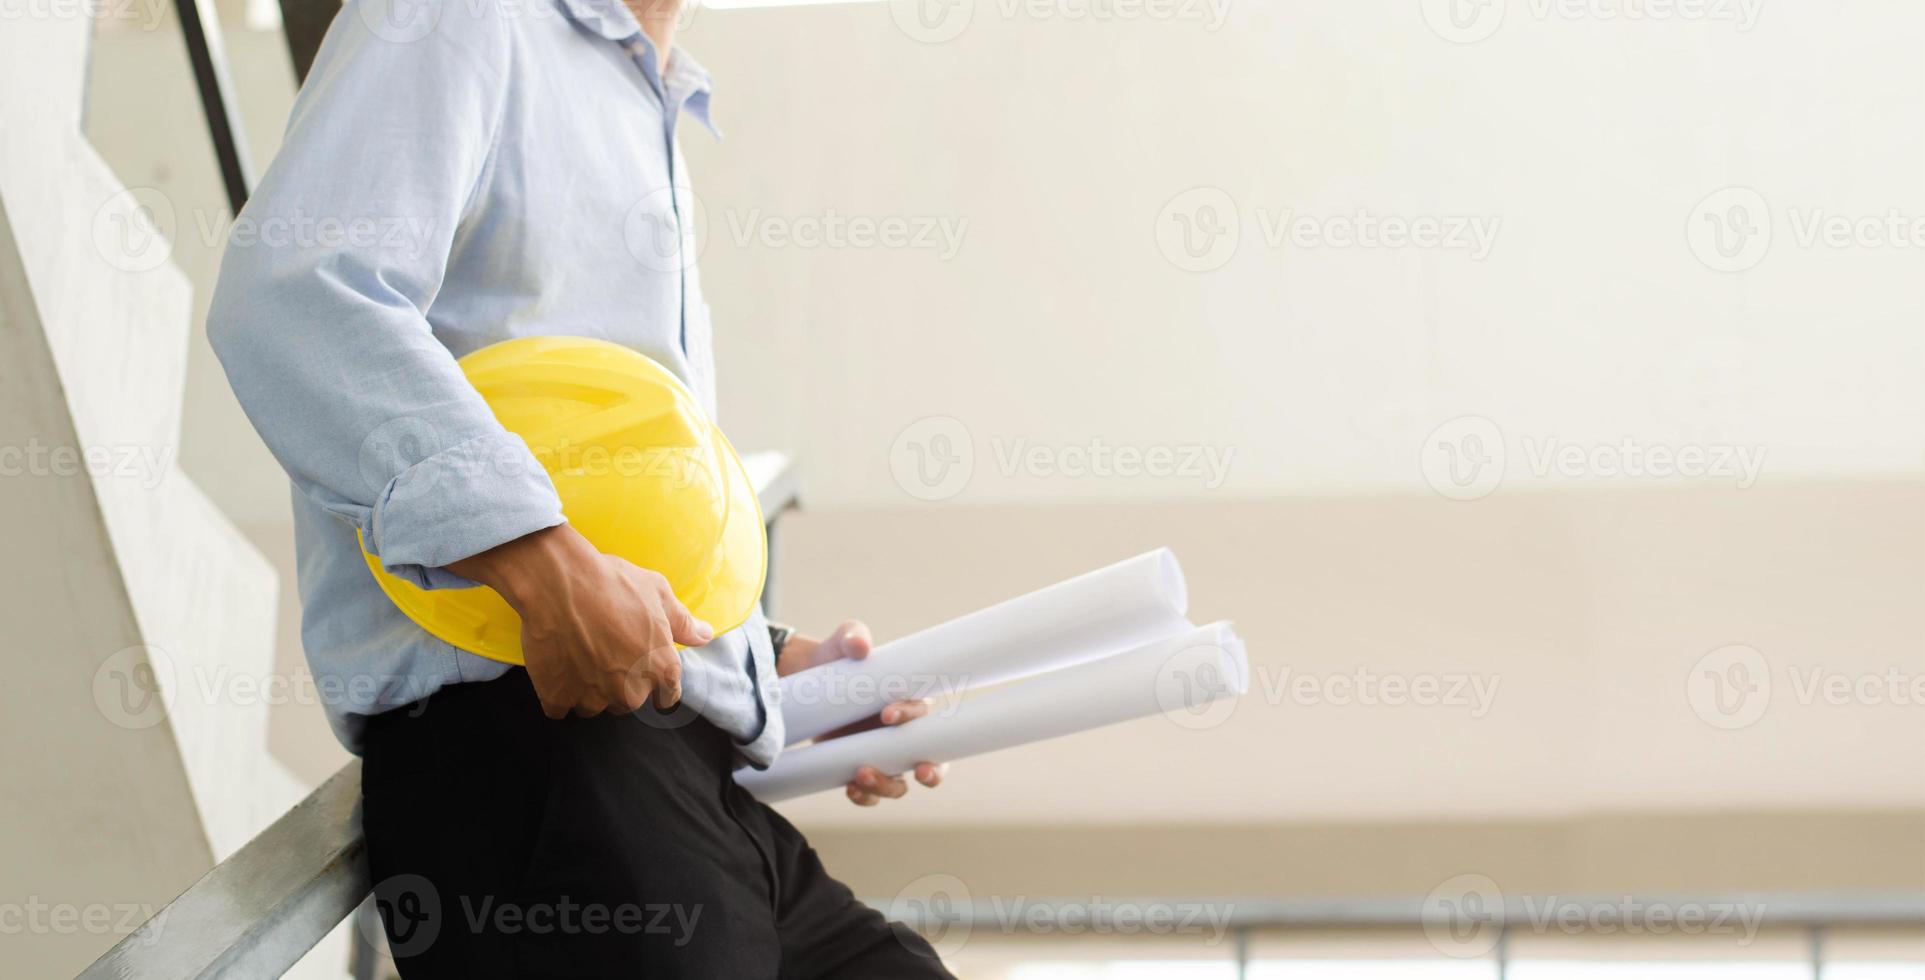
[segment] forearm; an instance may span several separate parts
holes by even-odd
[[[522,536],[472,556],[450,563],[447,567],[451,572],[494,589],[520,614],[526,617],[538,603],[537,597],[549,588],[568,581],[567,571],[594,556],[597,549],[570,525],[560,524]]]

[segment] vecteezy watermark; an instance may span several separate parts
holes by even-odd
[[[664,273],[693,268],[706,246],[708,222],[707,210],[700,197],[687,185],[672,185],[651,190],[636,201],[624,215],[623,238],[629,253],[646,269]]]
[[[97,252],[112,267],[125,272],[145,272],[165,264],[171,257],[176,227],[176,213],[171,199],[154,187],[126,188],[111,196],[97,208],[91,223],[91,236]]]
[[[141,946],[150,946],[160,941],[167,912],[143,903],[88,903],[50,902],[38,896],[28,896],[22,901],[0,901],[0,936],[64,936],[68,935],[135,936]]]
[[[844,215],[831,208],[821,213],[792,216],[770,214],[758,208],[745,211],[728,210],[726,218],[733,242],[738,248],[755,245],[776,250],[781,248],[847,250],[932,250],[940,261],[949,261],[959,253],[970,221],[966,217],[923,215]]]
[[[723,223],[731,243],[738,248],[825,250],[916,250],[933,252],[943,262],[959,254],[970,226],[967,216],[886,214],[848,214],[832,208],[803,214],[773,213],[760,208],[730,209],[723,211]],[[636,201],[624,215],[623,238],[628,251],[644,267],[657,272],[671,272],[693,266],[708,246],[709,210],[703,199],[685,184],[653,190]]]
[[[1161,716],[1186,730],[1201,731],[1219,727],[1231,718],[1239,701],[1238,695],[1247,688],[1247,679],[1239,674],[1237,662],[1226,649],[1213,645],[1203,644],[1180,649],[1161,665],[1154,682],[1156,699]]]
[[[97,709],[106,720],[120,728],[140,730],[156,726],[181,704],[236,707],[298,705],[362,707],[378,703],[406,703],[409,711],[422,711],[439,680],[412,675],[367,673],[314,675],[305,671],[256,673],[217,663],[186,662],[158,645],[137,645],[121,649],[102,661],[92,678],[91,691]]]
[[[1600,897],[1524,894],[1508,897],[1495,880],[1481,873],[1458,874],[1437,885],[1426,897],[1421,913],[1426,937],[1437,951],[1452,958],[1486,958],[1505,934],[1616,936],[1735,936],[1737,946],[1748,946],[1760,931],[1766,911],[1764,904],[1728,902],[1673,902],[1622,895]]]
[[[1511,11],[1517,10],[1538,21],[1689,23],[1729,24],[1742,34],[1756,27],[1764,4],[1763,0],[1521,0],[1420,0],[1422,16],[1433,33],[1445,40],[1465,45],[1489,39],[1499,31]]]
[[[1485,875],[1468,873],[1454,876],[1441,883],[1427,894],[1420,914],[1426,936],[1434,948],[1446,955],[1457,958],[1475,958],[1487,956],[1500,940],[1505,927],[1505,897],[1495,881]]]
[[[1685,696],[1695,714],[1708,725],[1729,731],[1747,728],[1761,720],[1779,692],[1789,690],[1793,702],[1802,707],[1863,708],[1893,707],[1914,709],[1925,708],[1925,673],[1891,666],[1883,670],[1855,673],[1836,670],[1827,665],[1786,664],[1779,680],[1769,659],[1759,649],[1743,644],[1729,644],[1707,652],[1692,665],[1685,679]]]
[[[403,961],[427,950],[449,930],[464,930],[473,935],[518,936],[648,935],[660,937],[678,949],[692,940],[705,908],[702,904],[639,901],[618,903],[578,902],[562,894],[551,901],[464,894],[453,896],[452,906],[429,879],[419,874],[390,876],[374,886],[375,905],[385,926],[385,935],[363,935],[371,943],[388,945],[395,957]]]
[[[217,243],[223,240],[232,248],[384,250],[410,259],[419,258],[435,240],[436,223],[421,216],[351,216],[311,215],[297,208],[292,214],[230,217],[223,212],[211,214],[203,209],[195,212],[203,242]]]
[[[1789,244],[1800,250],[1925,250],[1925,213],[1913,213],[1894,207],[1875,213],[1842,213],[1823,207],[1786,207],[1779,213],[1762,193],[1752,188],[1733,186],[1710,192],[1691,210],[1686,227],[1687,242],[1693,255],[1706,267],[1719,272],[1744,272],[1762,264],[1785,232],[1789,234]]]
[[[962,35],[976,19],[979,6],[985,9],[985,16],[1046,22],[1098,23],[1128,21],[1146,21],[1196,25],[1208,33],[1221,29],[1230,9],[1229,0],[894,0],[890,4],[890,15],[901,32],[915,40],[929,44],[951,41]]]
[[[53,20],[68,21],[82,18],[125,26],[130,25],[141,31],[152,31],[166,22],[166,4],[161,0],[0,0],[0,22]]]
[[[987,441],[996,472],[1004,480],[1176,480],[1196,482],[1210,490],[1220,489],[1227,481],[1236,453],[1235,447],[1200,443],[1139,445],[1113,444],[1101,438],[1056,444],[1037,442],[1022,436],[993,436]],[[948,500],[960,494],[973,480],[978,456],[975,438],[969,427],[951,416],[929,416],[908,425],[894,439],[889,454],[890,468],[898,486],[911,496],[924,501]]]
[[[1761,474],[1769,451],[1762,445],[1697,443],[1649,443],[1629,438],[1597,443],[1568,442],[1556,436],[1523,435],[1518,440],[1521,453],[1513,453],[1502,428],[1485,416],[1462,416],[1443,423],[1429,434],[1420,449],[1420,468],[1428,484],[1441,495],[1460,502],[1481,499],[1494,493],[1505,481],[1513,456],[1522,457],[1530,474],[1537,479],[1592,480],[1656,480],[1729,481],[1742,490],[1754,486]]]
[[[1700,719],[1716,728],[1734,730],[1748,727],[1762,718],[1770,703],[1772,680],[1770,668],[1760,651],[1742,644],[1732,644],[1709,651],[1694,664],[1685,678],[1686,698]]]
[[[166,719],[177,689],[172,658],[160,647],[137,645],[121,649],[105,659],[97,669],[92,681],[92,695],[98,711],[110,722],[119,727],[132,730],[151,728]]]
[[[1292,208],[1256,207],[1249,216],[1267,249],[1390,251],[1412,250],[1462,252],[1473,261],[1484,260],[1495,246],[1502,224],[1501,216],[1465,214],[1385,214],[1366,207],[1331,213],[1301,213]],[[1206,272],[1222,268],[1235,256],[1242,241],[1245,221],[1237,202],[1227,191],[1212,186],[1187,189],[1171,198],[1157,214],[1153,240],[1164,258],[1183,271]]]
[[[778,700],[783,706],[812,707],[863,706],[874,712],[878,706],[911,701],[929,701],[933,705],[930,717],[951,716],[961,704],[960,695],[971,687],[972,679],[966,675],[931,673],[851,673],[833,663],[791,675],[779,689]]]
[[[1265,704],[1316,707],[1412,708],[1462,710],[1475,720],[1485,717],[1493,708],[1501,683],[1500,675],[1463,672],[1409,673],[1376,671],[1366,667],[1340,672],[1300,672],[1288,665],[1273,667],[1265,665],[1256,668],[1258,687]]]
[[[545,481],[548,473],[567,472],[581,477],[612,476],[628,479],[647,477],[677,488],[726,486],[728,462],[707,445],[654,445],[564,442],[530,447],[518,440],[456,443],[442,437],[439,427],[423,416],[397,416],[374,427],[364,438],[357,454],[358,467],[366,489],[391,503],[420,499],[442,491],[445,478],[459,481],[515,479]]]
[[[386,251],[411,259],[419,257],[436,242],[437,223],[419,215],[315,214],[298,208],[289,213],[248,213],[235,217],[223,209],[191,208],[192,221],[183,227],[173,200],[163,192],[153,187],[135,187],[116,192],[95,209],[90,234],[98,255],[111,267],[126,272],[145,272],[168,262],[183,232],[194,234],[200,245],[211,250],[224,245],[234,248],[304,249]]]
[[[31,437],[25,445],[0,445],[0,479],[27,477],[32,478],[90,476],[98,480],[129,480],[148,490],[156,488],[171,470],[176,451],[174,446],[130,445],[47,445]]]
[[[993,895],[977,901],[962,878],[947,873],[922,875],[904,886],[881,910],[887,917],[915,929],[943,958],[955,955],[977,932],[988,931],[1000,936],[1201,936],[1201,945],[1214,946],[1224,941],[1235,913],[1235,903],[1147,901],[1093,895],[1065,900],[1038,901],[1023,895]]]

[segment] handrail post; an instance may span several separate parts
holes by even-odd
[[[218,16],[211,0],[175,0],[176,9],[223,182],[232,212],[237,216],[248,199],[252,184],[252,169],[244,143],[245,136],[232,95],[232,84],[227,71]]]

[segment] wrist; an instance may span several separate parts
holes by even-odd
[[[779,657],[796,633],[795,627],[784,624],[770,621],[768,627],[773,651]]]
[[[592,544],[569,525],[564,523],[530,533],[448,566],[453,572],[492,588],[518,612],[525,615],[526,607],[546,586],[556,581],[562,570],[598,553]]]

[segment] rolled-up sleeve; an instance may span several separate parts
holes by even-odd
[[[333,25],[297,102],[280,153],[233,227],[209,315],[207,334],[246,413],[301,492],[359,532],[365,547],[391,571],[428,588],[470,584],[443,566],[564,520],[555,489],[524,443],[501,427],[431,328],[431,309],[465,218],[492,161],[505,95],[508,43],[498,4],[421,4],[416,0],[350,0]],[[418,30],[423,9],[440,11],[429,30]]]

